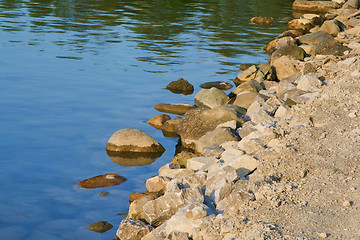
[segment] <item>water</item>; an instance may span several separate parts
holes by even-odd
[[[290,15],[291,0],[246,1],[242,0],[145,0],[141,1],[107,0],[0,0],[0,191],[0,239],[112,239],[120,222],[124,217],[116,213],[126,212],[129,206],[128,197],[132,191],[146,191],[144,181],[157,173],[158,168],[171,160],[174,154],[177,139],[165,138],[161,132],[149,126],[145,121],[158,114],[152,106],[158,103],[193,103],[194,95],[177,95],[163,89],[168,83],[182,77],[195,86],[195,93],[200,90],[198,86],[207,81],[231,81],[239,71],[237,67],[243,63],[260,63],[266,61],[267,56],[261,48],[286,28],[283,20],[274,26],[258,27],[248,21],[252,16],[271,16],[281,19]],[[117,130],[128,127],[141,129],[154,137],[167,149],[163,156],[150,165],[135,167],[121,167],[110,160],[104,148],[109,137]],[[129,179],[119,186],[96,189],[82,189],[75,184],[86,178],[108,173],[117,173]],[[87,230],[85,226],[103,220],[113,224],[114,228],[102,234]],[[106,198],[96,194],[104,190],[111,192]]]

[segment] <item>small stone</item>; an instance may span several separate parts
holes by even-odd
[[[100,221],[95,223],[94,223],[86,227],[88,229],[92,231],[93,231],[101,233],[105,232],[109,230],[114,226],[105,221]]]
[[[326,233],[319,233],[319,237],[323,238],[327,238],[328,234]]]
[[[343,206],[346,207],[351,207],[352,206],[352,202],[347,200],[346,200],[343,202]]]
[[[147,121],[150,125],[158,129],[160,129],[166,121],[170,120],[171,119],[170,116],[169,116],[165,114],[161,114],[159,115],[158,115],[154,117]]]
[[[117,174],[103,174],[105,175],[101,175],[86,179],[78,183],[77,185],[84,188],[95,188],[106,187],[111,186],[118,185],[127,180],[127,179]]]
[[[99,195],[104,197],[109,195],[109,192],[107,191],[102,191],[98,193]]]
[[[358,117],[358,114],[356,110],[352,110],[348,115],[351,119],[352,118]]]

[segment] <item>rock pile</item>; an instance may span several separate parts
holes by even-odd
[[[292,20],[288,25],[289,32],[295,34],[282,34],[267,48],[271,58],[270,64],[253,65],[238,75],[234,81],[236,87],[228,96],[217,88],[202,90],[196,95],[195,103],[199,107],[189,110],[172,125],[184,145],[193,149],[197,155],[185,154],[182,163],[177,159],[159,169],[159,175],[148,179],[146,183],[147,192],[151,193],[131,203],[127,218],[120,225],[116,235],[121,239],[195,239],[315,239],[325,238],[334,239],[360,239],[360,210],[359,206],[360,162],[360,131],[358,117],[360,113],[359,81],[360,75],[360,22],[357,18],[358,6],[350,0],[345,4],[340,1],[320,4],[328,11],[328,5],[335,5],[325,16],[305,14],[299,19]],[[307,1],[302,1],[301,6],[312,5]]]

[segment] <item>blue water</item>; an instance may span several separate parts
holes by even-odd
[[[198,0],[161,0],[157,1],[91,0],[0,0],[0,7],[0,207],[0,239],[112,239],[123,216],[116,214],[128,211],[128,199],[131,192],[146,190],[144,181],[157,173],[157,169],[173,159],[177,139],[165,138],[161,132],[148,125],[146,121],[159,113],[152,106],[158,103],[192,103],[200,84],[209,81],[231,81],[239,72],[237,67],[243,63],[262,63],[268,58],[262,47],[285,29],[283,18],[291,15],[290,7],[292,1]],[[106,155],[105,146],[109,137],[116,131],[123,128],[138,128],[150,134],[166,148],[166,152],[151,165],[134,167],[123,167],[116,164]],[[107,173],[117,173],[129,179],[123,184],[111,187],[96,189],[82,189],[75,184],[83,179]],[[195,86],[195,94],[186,96],[175,94],[163,89],[168,83],[182,77]],[[252,16],[272,16],[281,20],[274,26],[259,27],[249,22]],[[114,228],[103,234],[90,231],[85,226],[104,220],[112,224]],[[104,190],[111,192],[106,198],[96,194]]]

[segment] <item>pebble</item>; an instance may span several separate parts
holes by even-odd
[[[352,202],[347,200],[346,200],[343,202],[343,206],[346,207],[351,207],[352,206]]]
[[[328,234],[326,233],[319,233],[319,236],[322,238],[327,238]]]
[[[358,116],[358,114],[356,110],[352,110],[348,115],[350,118],[354,118]]]

